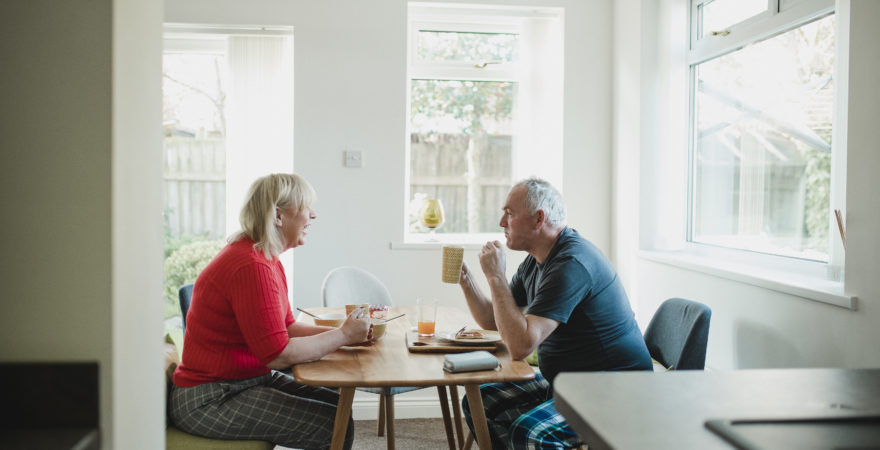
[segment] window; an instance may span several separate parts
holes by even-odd
[[[420,212],[428,199],[439,199],[445,211],[444,222],[435,232],[442,238],[463,240],[499,231],[500,211],[512,182],[530,175],[542,176],[561,185],[561,91],[562,60],[560,11],[554,10],[523,10],[425,4],[410,4],[409,31],[407,174],[406,240],[414,242],[424,241],[428,230],[420,220]]]
[[[245,27],[165,24],[163,63],[164,179],[163,186],[165,233],[165,307],[166,329],[174,337],[182,331],[176,289],[194,281],[197,275],[223,246],[227,237],[239,229],[238,214],[248,187],[256,177],[275,171],[292,171],[292,107],[292,37],[290,28],[276,27],[249,28]],[[281,257],[286,269],[290,271],[292,256]]]
[[[788,1],[693,0],[691,11],[691,136],[688,240],[694,243],[822,262],[830,262],[832,233],[831,178],[835,40],[833,2],[808,0]]]

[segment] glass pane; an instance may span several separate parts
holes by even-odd
[[[477,33],[430,31],[419,31],[417,52],[419,61],[490,61],[511,62],[516,60],[518,56],[517,44],[519,35],[504,33]]]
[[[192,281],[197,274],[223,246],[225,233],[226,121],[226,102],[228,86],[227,57],[223,54],[179,53],[165,53],[163,57],[163,120],[165,135],[164,141],[163,196],[165,271],[165,285],[164,305],[166,330],[179,344],[183,342],[177,288]]]
[[[834,16],[828,17],[717,59],[702,64],[697,67],[696,119],[698,128],[695,137],[692,239],[697,242],[824,261],[828,259],[828,228],[830,209],[831,126],[834,85],[832,74],[834,51]]]
[[[767,10],[768,6],[768,0],[715,0],[710,2],[705,3],[700,6],[702,19],[702,36],[710,35],[714,31],[723,31],[731,26],[763,12]]]
[[[517,87],[516,83],[445,80],[411,80],[411,158],[410,177],[411,201],[409,215],[409,232],[427,232],[419,222],[418,214],[425,198],[438,198],[442,201],[446,215],[444,224],[437,229],[436,233],[478,233],[499,231],[498,222],[503,201],[498,200],[498,190],[503,189],[505,197],[511,183],[513,135],[512,131],[513,113]]]

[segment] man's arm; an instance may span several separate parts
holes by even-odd
[[[484,294],[474,280],[473,275],[466,262],[463,262],[461,276],[459,283],[463,291],[470,311],[475,320],[480,327],[487,330],[498,330],[495,321],[492,302]]]
[[[479,256],[482,268],[489,284],[494,314],[494,322],[510,352],[512,359],[522,359],[529,355],[559,325],[557,321],[542,317],[528,314],[524,315],[516,303],[505,277],[505,256],[499,241],[486,243]]]

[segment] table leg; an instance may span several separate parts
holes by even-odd
[[[330,448],[332,450],[343,450],[347,426],[351,413],[352,404],[355,391],[355,387],[341,387],[339,390],[339,397]]]
[[[480,393],[479,384],[467,384],[465,389],[476,435],[477,444],[481,450],[491,450],[492,448],[484,407]]]
[[[381,437],[385,435],[385,409],[386,395],[380,393],[379,398],[379,405],[377,421],[377,436]]]
[[[459,449],[464,447],[464,438],[462,426],[462,417],[460,403],[457,386],[453,385],[449,385],[452,402],[453,415],[455,428],[458,438]]]
[[[437,387],[440,404],[443,417],[445,430],[449,447],[450,450],[456,450],[456,445],[451,422],[450,423],[449,401],[447,397],[446,387],[441,385]]]
[[[394,417],[394,402],[393,397],[389,395],[386,399],[385,404],[386,438],[386,446],[387,450],[394,450],[395,448]]]

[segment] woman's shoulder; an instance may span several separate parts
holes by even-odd
[[[271,267],[273,261],[269,261],[262,252],[254,247],[253,241],[246,239],[239,239],[228,244],[223,248],[205,270],[213,272],[220,272],[229,274],[242,269],[262,266]]]

